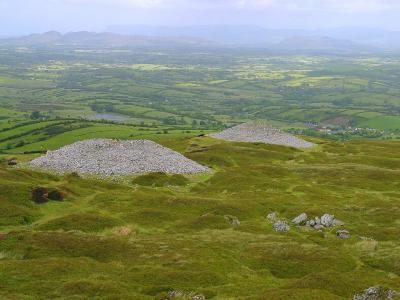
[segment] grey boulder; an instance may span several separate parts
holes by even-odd
[[[271,212],[273,213],[269,213],[267,216],[267,219],[272,222],[276,221],[277,219],[277,213],[275,212]]]
[[[338,230],[336,233],[337,236],[342,239],[347,239],[351,237],[350,232],[346,230]]]
[[[321,224],[326,227],[328,228],[333,226],[334,225],[334,221],[335,219],[334,215],[326,214],[324,214],[321,218]]]
[[[238,218],[234,216],[228,215],[226,215],[224,216],[227,221],[235,228],[239,227],[240,226],[240,222]]]
[[[305,223],[306,222],[308,217],[306,213],[303,213],[301,214],[292,220],[293,223],[297,225],[301,225]]]
[[[275,222],[273,225],[274,230],[277,232],[286,232],[290,230],[290,227],[286,221],[284,221],[280,220],[280,221]]]

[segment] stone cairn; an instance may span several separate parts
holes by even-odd
[[[210,136],[216,138],[229,141],[245,142],[260,143],[280,145],[302,149],[306,148],[310,148],[316,146],[313,143],[303,140],[281,130],[262,123],[254,122],[249,122],[232,127],[221,132],[217,133],[210,134]]]
[[[201,165],[185,157],[179,153],[148,140],[129,140],[125,141],[101,139],[94,139],[79,142],[69,145],[55,151],[48,151],[46,155],[33,160],[30,164],[33,168],[48,169],[60,174],[75,172],[79,174],[91,174],[103,176],[122,175],[139,174],[161,172],[175,174],[188,174],[206,172],[210,169]]]

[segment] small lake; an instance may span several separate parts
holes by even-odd
[[[131,119],[127,116],[120,115],[108,114],[95,114],[97,115],[90,116],[89,119],[92,120],[99,120],[116,121],[125,121]]]

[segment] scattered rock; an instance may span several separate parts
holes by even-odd
[[[105,176],[138,174],[159,172],[175,174],[188,174],[206,172],[210,170],[206,167],[201,165],[185,157],[179,153],[171,150],[151,141],[145,140],[131,140],[123,141],[104,139],[94,139],[79,142],[66,146],[56,151],[48,151],[46,155],[31,161],[31,166],[36,168],[49,169],[61,174],[65,173],[76,172],[79,174],[93,174]]]
[[[321,225],[322,225],[328,228],[333,226],[335,218],[335,216],[333,215],[328,214],[324,214],[321,218]]]
[[[336,234],[339,238],[346,239],[350,238],[351,236],[349,231],[345,230],[338,230],[336,233]]]
[[[48,189],[43,187],[37,187],[32,190],[32,201],[38,204],[41,204],[46,203],[49,201],[48,196]]]
[[[267,219],[272,222],[275,222],[277,219],[277,213],[275,212],[273,212],[267,215]]]
[[[330,214],[324,214],[321,218],[317,216],[315,218],[308,220],[308,217],[306,213],[303,213],[293,219],[292,222],[298,226],[305,225],[313,228],[316,230],[320,231],[326,228],[330,228],[334,226],[342,226],[345,224],[342,221],[335,219],[335,216]],[[274,211],[274,213],[270,213],[267,217],[271,222],[276,222],[274,225],[279,223],[284,221],[277,221],[277,215]],[[341,238],[347,238],[345,232],[338,231]],[[349,232],[348,234],[349,238],[350,236]]]
[[[240,222],[238,218],[234,216],[226,215],[224,216],[226,220],[228,220],[229,223],[235,228],[239,227],[240,226]]]
[[[311,220],[307,222],[306,225],[312,226],[312,227],[316,225],[316,224],[315,220]]]
[[[17,158],[11,158],[7,160],[7,165],[9,166],[13,166],[18,165],[18,161]]]
[[[274,231],[275,230],[277,232],[286,232],[290,230],[290,226],[288,225],[287,221],[281,220],[278,221],[273,224]]]
[[[393,290],[383,289],[385,288],[379,287],[371,287],[366,289],[363,293],[355,295],[352,300],[384,300],[389,299],[389,300],[393,299],[397,299],[400,295],[400,294]]]
[[[306,213],[303,213],[301,214],[292,220],[293,223],[297,225],[301,225],[306,223],[308,217]]]
[[[180,299],[181,300],[206,300],[205,296],[204,295],[193,292],[187,292],[176,290],[172,291],[170,291],[165,299],[166,300]]]
[[[314,146],[314,144],[301,139],[265,124],[261,123],[253,122],[241,124],[218,133],[210,134],[210,136],[216,138],[230,141],[247,142],[260,143],[281,145],[286,146],[298,148],[310,148]]]
[[[320,219],[318,216],[313,219],[305,221],[305,225],[308,226],[312,227],[315,229],[320,230],[326,228],[330,228],[336,226],[343,226],[345,223],[337,219],[336,219],[334,215],[326,214],[324,214]],[[294,218],[293,222],[296,220]],[[299,217],[303,215],[303,214],[299,216]]]

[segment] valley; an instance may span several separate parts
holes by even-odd
[[[400,289],[400,86],[400,57],[395,55],[281,54],[256,49],[180,46],[175,48],[148,46],[106,48],[58,46],[1,45],[0,54],[0,299],[195,299],[348,300],[370,288],[380,286],[387,294]],[[202,172],[172,171],[168,174],[158,172],[162,165],[158,160],[152,172],[137,172],[142,162],[133,157],[135,142],[130,140],[148,140],[144,144],[166,150],[154,154],[160,161],[170,156],[189,159]],[[32,168],[31,161],[47,154],[50,159],[37,160],[47,166],[55,156],[61,173]],[[269,124],[260,131],[242,124],[254,121]],[[93,173],[106,173],[107,177],[80,174],[88,165]],[[130,166],[127,157],[135,163],[116,177],[114,170]],[[96,150],[87,151],[77,146],[87,144]],[[149,156],[153,150],[145,147],[142,155]],[[305,213],[309,219],[293,222]],[[265,139],[265,131],[278,140]],[[102,156],[116,160],[109,164]],[[122,152],[118,145],[132,149]],[[49,152],[61,149],[56,155]],[[74,150],[69,155],[65,148]]]

